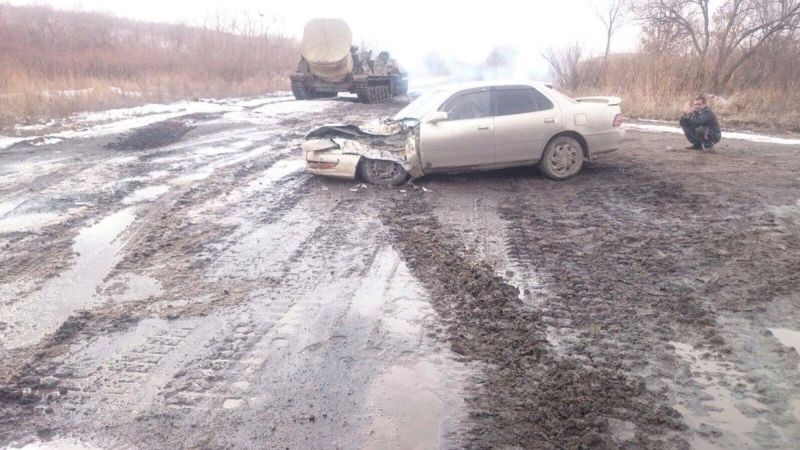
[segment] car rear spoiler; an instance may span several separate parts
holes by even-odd
[[[621,98],[617,97],[593,96],[588,97],[583,97],[575,98],[574,100],[580,103],[604,103],[610,106],[616,106],[621,104]]]

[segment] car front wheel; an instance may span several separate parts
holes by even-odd
[[[579,173],[584,163],[584,154],[583,149],[579,142],[573,138],[566,136],[560,136],[553,139],[548,145],[539,164],[540,169],[545,176],[554,180],[565,180]]]
[[[408,178],[408,174],[404,168],[397,163],[392,161],[363,158],[359,168],[361,177],[366,181],[373,184],[388,186],[397,186],[403,184]]]

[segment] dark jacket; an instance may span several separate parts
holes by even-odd
[[[694,128],[700,127],[702,126],[707,128],[710,140],[717,142],[721,139],[721,132],[718,121],[714,113],[708,106],[704,106],[700,111],[693,111],[683,116],[681,123],[685,123]]]

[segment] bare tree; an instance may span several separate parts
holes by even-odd
[[[650,0],[639,3],[635,8],[638,17],[646,28],[660,33],[659,39],[666,41],[656,44],[667,48],[670,44],[687,46],[692,54],[704,61],[711,44],[711,15],[709,7],[709,0]]]
[[[580,65],[582,58],[582,50],[579,44],[576,43],[568,47],[558,50],[556,50],[551,47],[544,51],[542,55],[550,66],[552,74],[555,76],[558,86],[568,90],[575,89],[580,85]]]
[[[795,33],[800,25],[800,0],[726,0],[712,12],[710,8],[710,0],[650,0],[642,3],[636,12],[644,25],[651,29],[675,31],[666,37],[678,41],[686,41],[691,53],[700,59],[700,67],[707,67],[711,61],[709,81],[712,89],[719,91],[727,85],[738,68],[769,42],[782,36]]]
[[[605,3],[597,3],[591,0],[587,0],[592,7],[595,14],[603,24],[606,30],[606,43],[604,57],[604,67],[606,67],[611,47],[611,42],[614,35],[626,22],[631,0],[605,0]]]
[[[718,36],[716,44],[717,55],[710,84],[716,89],[726,86],[739,67],[768,43],[782,36],[794,34],[800,26],[800,0],[729,0],[718,10]]]

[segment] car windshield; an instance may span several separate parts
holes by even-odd
[[[426,114],[433,109],[438,107],[444,99],[447,93],[445,90],[433,90],[422,95],[401,110],[394,116],[393,115],[392,120],[413,119],[420,120]]]

